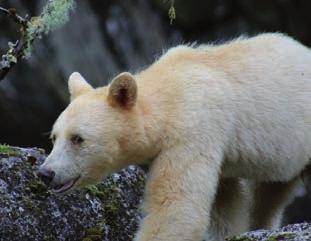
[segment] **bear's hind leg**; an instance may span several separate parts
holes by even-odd
[[[295,190],[299,183],[299,178],[296,178],[291,181],[285,183],[281,182],[275,182],[253,183],[253,204],[251,210],[251,230],[259,229],[263,228],[270,229],[279,227],[281,223],[284,210],[293,199]]]
[[[222,178],[220,181],[215,201],[212,207],[211,220],[210,227],[205,240],[222,241],[225,237],[241,233],[247,231],[249,227],[249,205],[251,200],[249,190],[249,184],[247,180],[238,178]]]

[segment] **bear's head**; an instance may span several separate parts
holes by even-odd
[[[83,186],[97,182],[106,176],[131,164],[136,161],[150,158],[153,152],[152,143],[147,139],[145,131],[146,127],[139,106],[137,99],[137,85],[133,76],[129,73],[125,72],[116,77],[109,86],[95,89],[88,84],[84,78],[78,73],[73,73],[69,78],[68,84],[71,97],[71,102],[68,106],[61,114],[54,124],[51,134],[51,138],[54,145],[50,154],[39,169],[38,174],[46,183],[50,184],[56,193],[63,193],[77,186]]]

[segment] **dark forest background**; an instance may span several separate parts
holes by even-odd
[[[51,146],[47,134],[56,118],[68,103],[67,78],[74,71],[78,71],[95,86],[106,85],[112,77],[121,71],[138,71],[152,62],[167,48],[182,43],[217,43],[231,39],[241,35],[254,35],[261,32],[283,32],[297,39],[306,45],[311,46],[311,0],[176,0],[175,5],[177,17],[171,26],[168,17],[169,2],[160,0],[77,0],[75,10],[72,14],[69,22],[62,28],[50,33],[50,35],[35,43],[31,59],[21,61],[0,84],[0,143],[7,143],[11,145],[41,147],[49,150]],[[302,188],[299,193],[300,197],[288,212],[287,221],[292,222],[310,220],[311,212],[309,205],[311,198],[305,195],[306,189]],[[37,0],[0,0],[0,6],[8,8],[13,6],[22,15],[36,15],[40,13],[45,1]],[[18,39],[18,27],[4,16],[0,15],[0,54],[7,52],[7,42]]]

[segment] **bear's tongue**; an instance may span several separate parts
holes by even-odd
[[[62,193],[70,189],[76,182],[79,178],[79,177],[72,179],[65,183],[65,184],[56,186],[51,190],[55,193]]]

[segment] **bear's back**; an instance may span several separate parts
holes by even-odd
[[[241,38],[222,45],[216,46],[211,45],[195,47],[187,46],[179,46],[171,49],[149,68],[141,73],[139,77],[152,94],[156,93],[159,105],[162,109],[163,117],[172,128],[168,129],[167,133],[179,138],[184,138],[202,145],[202,149],[207,146],[209,142],[220,143],[229,160],[230,174],[236,168],[236,174],[246,177],[250,175],[267,176],[267,170],[273,170],[270,175],[281,180],[286,180],[297,174],[308,161],[311,155],[311,73],[311,54],[309,49],[292,39],[280,34],[263,34],[252,38]],[[256,169],[256,173],[251,172]]]

